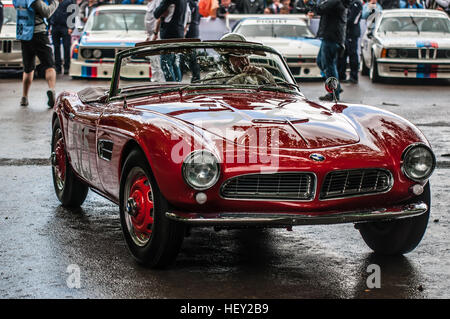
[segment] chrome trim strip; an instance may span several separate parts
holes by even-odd
[[[406,218],[418,216],[428,211],[428,205],[421,201],[420,203],[410,204],[398,207],[394,207],[385,209],[353,211],[331,214],[316,216],[318,215],[298,214],[282,214],[278,215],[274,214],[254,213],[225,213],[219,214],[219,217],[211,218],[195,217],[197,218],[187,218],[171,212],[166,212],[166,217],[172,220],[184,223],[193,226],[268,226],[278,227],[298,225],[318,225],[348,223],[361,223]]]
[[[269,201],[292,202],[310,202],[314,200],[316,196],[318,183],[317,182],[317,176],[314,172],[304,171],[281,171],[277,172],[266,172],[254,173],[238,175],[231,177],[224,182],[223,183],[220,188],[219,195],[222,199],[230,200],[253,201]],[[223,188],[231,181],[229,180],[239,177],[253,175],[260,175],[277,174],[281,173],[285,174],[289,173],[296,174],[312,174],[314,177],[314,183],[312,188],[311,199],[293,199],[267,198],[257,198],[259,199],[251,198],[234,198],[226,197],[222,195]]]

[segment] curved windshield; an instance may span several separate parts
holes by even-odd
[[[121,63],[119,89],[132,90],[137,87],[151,87],[155,86],[163,88],[177,87],[177,84],[186,85],[190,87],[215,87],[219,86],[234,87],[255,87],[262,89],[298,90],[295,83],[279,55],[259,48],[244,48],[234,45],[211,47],[208,43],[205,47],[180,47],[169,49],[162,49],[149,53],[141,54],[123,58]]]
[[[86,30],[87,31],[141,31],[145,30],[145,26],[144,22],[145,18],[145,11],[141,10],[137,11],[125,10],[127,11],[109,10],[100,10],[102,11],[97,11],[92,15],[90,17],[87,23]]]
[[[13,6],[11,5],[6,5],[4,6],[3,15],[4,15],[3,19],[3,23],[4,25],[9,24],[16,24],[16,12]]]
[[[389,32],[415,32],[419,33],[423,32],[444,33],[450,33],[450,20],[446,18],[434,17],[403,16],[401,17],[384,17],[381,21],[380,26],[378,31],[386,33]]]
[[[288,24],[249,24],[245,25],[242,25],[234,31],[248,37],[294,37],[292,38],[303,37],[311,38],[315,36],[311,32],[306,25]]]

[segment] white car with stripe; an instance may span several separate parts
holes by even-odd
[[[146,6],[142,5],[105,5],[96,8],[91,13],[85,26],[79,42],[73,44],[71,51],[71,64],[69,73],[72,77],[95,78],[111,78],[114,65],[115,56],[118,51],[134,47],[136,43],[145,41],[147,36],[145,30],[145,20]],[[142,61],[138,60],[131,60],[123,70],[122,77],[129,78],[145,78],[149,79],[151,76],[151,69],[148,61]]]
[[[450,78],[450,20],[446,13],[438,10],[412,9],[395,9],[387,10],[374,14],[367,19],[367,28],[361,41],[362,67],[362,73],[369,76],[373,82],[378,82],[385,78]]]
[[[307,78],[322,78],[321,73],[316,61],[320,47],[321,41],[315,38],[314,34],[309,29],[306,16],[293,18],[277,17],[261,17],[246,18],[241,21],[233,28],[233,32],[244,35],[248,41],[261,43],[267,46],[273,47],[281,53],[285,59],[292,73],[296,79]]]

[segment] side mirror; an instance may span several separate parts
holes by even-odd
[[[334,77],[330,77],[326,80],[325,84],[325,88],[328,93],[332,93],[335,103],[337,103],[336,92],[337,88],[338,90],[339,83],[338,79],[337,79]]]

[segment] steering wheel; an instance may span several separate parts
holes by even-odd
[[[254,73],[242,73],[234,76],[228,80],[227,79],[226,84],[235,84],[232,82],[238,81],[245,77],[250,76],[256,77],[258,82],[258,84],[268,84],[272,82],[269,79],[263,75]]]

